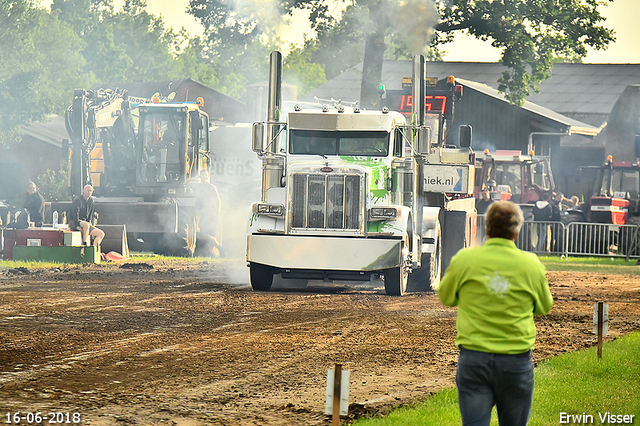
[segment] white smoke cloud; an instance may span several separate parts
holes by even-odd
[[[390,8],[389,19],[393,28],[403,37],[406,44],[413,54],[420,54],[424,53],[430,42],[435,32],[435,27],[439,21],[439,15],[434,0],[389,0]]]
[[[267,37],[277,37],[290,25],[290,21],[278,1],[272,0],[231,0],[230,2],[233,6],[236,13],[241,17],[257,22],[258,28],[262,30]]]

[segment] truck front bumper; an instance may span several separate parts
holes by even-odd
[[[247,261],[258,263],[282,269],[334,270],[335,271],[378,271],[400,266],[402,257],[402,241],[398,239],[354,238],[338,237],[298,236],[263,234],[253,234],[247,236]]]

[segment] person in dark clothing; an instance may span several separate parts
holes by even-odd
[[[192,185],[196,199],[196,210],[199,219],[198,224],[199,231],[198,236],[198,243],[202,249],[199,249],[200,255],[215,257],[220,254],[222,236],[222,232],[220,220],[221,214],[221,200],[216,186],[211,183],[209,174],[206,170],[202,170],[198,176],[199,182]]]
[[[37,190],[36,184],[33,182],[29,182],[27,189],[27,196],[25,200],[24,207],[29,213],[31,223],[33,221],[36,227],[42,227],[44,221],[45,205],[45,201],[43,197]]]
[[[92,198],[93,188],[90,184],[86,184],[83,190],[82,196],[75,198],[72,204],[70,214],[70,228],[73,230],[80,230],[82,233],[82,240],[84,244],[89,245],[91,236],[95,237],[94,238],[93,246],[99,246],[105,235],[101,229],[94,227],[91,223],[93,212],[93,196]]]
[[[552,209],[552,216],[551,221],[558,222],[558,224],[552,225],[551,231],[551,251],[558,252],[562,250],[563,229],[560,224],[563,213],[566,208],[564,204],[567,200],[562,193],[559,192],[554,194],[553,198],[550,202]]]
[[[533,218],[534,222],[545,222],[543,223],[539,223],[532,227],[532,236],[531,240],[534,246],[536,251],[540,252],[543,251],[547,251],[547,235],[549,231],[549,226],[548,222],[552,220],[553,214],[553,209],[550,203],[550,197],[548,193],[542,193],[542,199],[535,203],[533,209]]]
[[[487,188],[482,191],[482,198],[476,201],[476,209],[478,214],[480,215],[484,215],[489,206],[493,203],[493,201],[490,196],[490,192]]]

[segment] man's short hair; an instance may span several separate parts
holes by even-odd
[[[520,230],[523,222],[523,214],[519,206],[509,201],[497,201],[490,205],[485,215],[485,224],[488,238],[498,237],[513,240]]]

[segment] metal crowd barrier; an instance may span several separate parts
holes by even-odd
[[[600,256],[634,258],[640,258],[640,226],[632,225],[619,225],[575,222],[566,225],[561,222],[545,222],[525,221],[515,242],[517,247],[523,250],[543,255],[574,256]],[[486,240],[484,220],[484,215],[477,215],[477,227],[476,244],[482,244]]]

